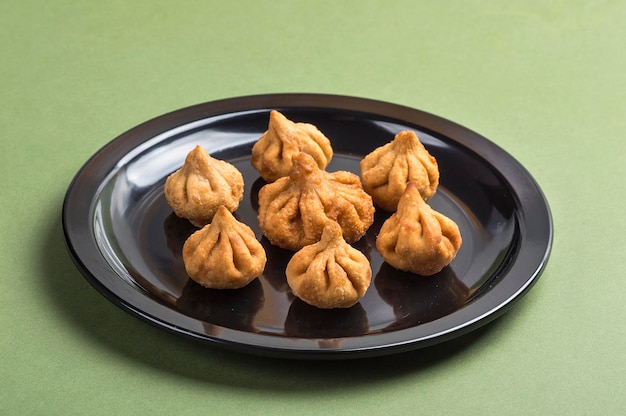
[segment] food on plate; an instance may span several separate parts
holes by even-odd
[[[397,206],[397,211],[384,222],[376,239],[376,248],[388,264],[397,269],[425,276],[432,275],[440,271],[454,259],[463,242],[457,224],[447,217],[431,208],[422,198],[415,183],[409,182]]]
[[[296,251],[307,245],[317,242],[320,238],[324,228],[328,223],[337,222],[340,226],[345,240],[349,243],[355,242],[361,238],[374,221],[374,208],[371,197],[363,190],[358,175],[344,171],[330,173],[320,169],[312,156],[306,153],[300,152],[293,157],[293,165],[289,175],[263,186],[259,192],[258,220],[260,228],[271,243],[285,249]]]
[[[400,131],[391,142],[379,147],[364,157],[360,163],[361,177],[365,191],[372,196],[374,203],[381,208],[390,212],[395,211],[399,200],[404,192],[408,182],[413,182],[419,191],[423,199],[427,201],[433,196],[437,189],[439,181],[439,173],[437,161],[427,150],[413,131]]]
[[[273,182],[277,179],[288,175],[292,166],[292,157],[301,152],[311,155],[320,169],[325,169],[333,155],[333,150],[329,139],[313,125],[308,123],[293,122],[276,110],[270,111],[268,129],[253,146],[251,162],[253,166],[267,182]]]
[[[320,241],[304,247],[295,253],[286,268],[287,281],[294,295],[310,305],[323,309],[348,308],[356,304],[365,294],[371,282],[372,270],[369,262],[366,256],[358,250],[349,245],[342,236],[341,227],[335,222],[329,222],[324,228]]]
[[[219,206],[225,206],[229,211],[234,212],[243,198],[244,190],[244,182],[242,174],[236,167],[229,163],[212,157],[201,146],[196,146],[187,156],[182,167],[167,178],[164,188],[164,193],[168,204],[177,216],[187,219],[198,228],[210,223]]]
[[[204,287],[217,289],[234,289],[244,287],[263,272],[267,260],[265,251],[250,227],[238,221],[226,207],[221,205],[214,216],[212,222],[194,233],[188,238],[183,246],[183,259],[186,270],[191,279]]]

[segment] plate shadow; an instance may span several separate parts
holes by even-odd
[[[241,388],[287,391],[317,391],[327,389],[354,387],[372,382],[376,383],[421,371],[428,371],[448,361],[459,359],[470,350],[477,348],[496,333],[506,319],[502,317],[467,334],[438,345],[404,353],[380,357],[339,360],[291,360],[263,357],[234,352],[172,334],[133,317],[110,302],[86,281],[74,264],[66,248],[59,209],[50,220],[48,229],[44,230],[37,258],[41,276],[48,276],[40,284],[62,317],[84,337],[90,341],[113,351],[126,359],[170,374],[203,382]]]

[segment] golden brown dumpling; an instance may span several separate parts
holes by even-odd
[[[288,119],[279,111],[273,110],[270,112],[268,129],[253,146],[251,162],[253,166],[267,182],[272,182],[289,174],[292,164],[292,157],[301,151],[311,155],[320,169],[324,169],[332,159],[333,151],[329,139],[313,125],[308,123],[296,123]]]
[[[359,240],[373,223],[374,215],[374,208],[371,197],[363,191],[359,177],[349,172],[341,171],[330,173],[319,169],[312,156],[305,153],[299,153],[293,159],[293,166],[289,176],[281,178],[274,182],[263,186],[259,192],[259,204],[258,217],[260,228],[272,244],[294,251],[318,241],[325,225],[331,222],[338,222],[342,230],[344,239],[349,243]]]
[[[263,272],[266,262],[266,253],[251,228],[235,219],[235,218],[225,206],[219,206],[212,222],[194,233],[187,239],[183,247],[183,259],[186,271],[193,280],[203,286],[216,289],[234,289],[244,287]]]
[[[167,178],[164,188],[165,199],[177,216],[188,219],[195,226],[200,227],[210,222],[219,206],[224,205],[229,211],[234,212],[243,198],[244,190],[244,182],[242,174],[236,167],[229,163],[212,157],[201,146],[196,146],[187,156],[183,166]]]
[[[403,131],[398,133],[392,141],[376,149],[364,157],[360,164],[361,176],[364,188],[372,197],[376,205],[390,212],[395,211],[399,200],[405,189],[408,182],[414,183],[425,201],[427,201],[433,196],[437,189],[439,181],[439,173],[437,161],[428,152],[414,132],[410,131]]]
[[[287,281],[294,295],[309,304],[323,309],[346,308],[353,306],[364,296],[371,282],[372,271],[367,257],[362,253],[348,244],[343,238],[341,229],[337,223],[331,222],[324,229],[320,241],[307,246],[296,252],[288,264],[286,270]]]
[[[432,275],[440,271],[454,259],[462,243],[460,232],[456,223],[442,214],[432,209],[422,198],[415,184],[410,182],[401,198],[395,213],[384,222],[376,240],[376,247],[386,262],[397,269],[427,276]]]

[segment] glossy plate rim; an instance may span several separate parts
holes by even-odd
[[[540,187],[528,171],[507,152],[483,136],[454,122],[420,110],[398,104],[366,98],[340,95],[307,93],[280,93],[234,97],[198,104],[170,112],[154,118],[128,130],[105,145],[86,161],[71,181],[63,201],[62,222],[66,245],[71,258],[83,276],[101,294],[122,309],[147,322],[170,332],[231,350],[272,357],[306,359],[361,358],[399,353],[434,345],[465,334],[490,322],[504,313],[536,283],[544,269],[550,254],[553,237],[553,224],[549,205]],[[192,329],[197,326],[196,319],[181,314],[135,291],[126,291],[109,283],[117,275],[97,249],[91,220],[93,205],[101,186],[97,178],[105,178],[117,163],[131,151],[155,136],[183,125],[210,117],[237,112],[287,107],[361,112],[392,118],[397,121],[417,126],[457,143],[477,155],[506,181],[516,201],[516,214],[522,233],[516,258],[490,290],[490,297],[483,296],[465,306],[462,310],[424,324],[391,332],[342,339],[341,348],[320,348],[314,339],[295,339],[246,332],[222,327],[218,337]]]

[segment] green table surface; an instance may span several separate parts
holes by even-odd
[[[626,272],[624,203],[626,160],[626,1],[324,1],[55,1],[28,0],[0,3],[0,183],[0,415],[238,414],[307,415],[336,414],[464,414],[626,415]],[[92,154],[124,131],[158,115],[190,105],[230,97],[277,92],[305,92],[350,95],[397,103],[440,115],[484,135],[518,159],[540,184],[551,206],[555,230],[552,254],[544,273],[532,290],[501,318],[471,334],[434,347],[377,359],[324,362],[290,361],[249,356],[204,346],[164,332],[130,316],[96,292],[75,268],[65,249],[61,218],[62,201],[72,177]]]

